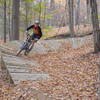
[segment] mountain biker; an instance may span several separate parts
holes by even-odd
[[[42,33],[41,28],[39,25],[40,25],[40,23],[37,19],[35,22],[36,23],[30,26],[26,29],[26,32],[27,34],[30,29],[33,29],[33,32],[31,36],[32,40],[32,44],[29,48],[28,52],[26,53],[29,53],[32,49],[34,45],[34,43],[35,43],[42,37]]]

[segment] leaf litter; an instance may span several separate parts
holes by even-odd
[[[46,93],[54,98],[56,99],[54,100],[97,100],[98,76],[98,54],[94,54],[93,51],[93,43],[89,42],[82,46],[82,47],[75,49],[71,48],[71,45],[69,44],[64,44],[63,46],[63,50],[49,53],[44,55],[37,55],[29,56],[29,58],[37,60],[40,63],[41,67],[35,68],[32,70],[31,71],[45,72],[50,74],[50,79],[46,81],[39,81],[34,84],[37,88],[45,93]]]
[[[93,43],[90,41],[88,42],[79,48],[75,49],[72,48],[70,43],[64,44],[63,45],[63,49],[54,52],[50,52],[46,54],[40,55],[32,55],[28,56],[29,59],[33,59],[37,61],[41,66],[33,69],[29,71],[32,72],[41,72],[48,73],[50,76],[50,78],[46,80],[36,81],[23,81],[18,84],[13,88],[8,86],[7,84],[3,84],[2,79],[0,81],[0,100],[36,100],[34,99],[34,95],[33,93],[34,89],[38,90],[44,93],[49,96],[53,97],[54,99],[55,100],[99,100],[97,99],[98,81],[98,54],[94,54],[93,51]]]

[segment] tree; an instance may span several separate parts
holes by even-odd
[[[94,42],[94,50],[95,52],[99,52],[100,50],[100,32],[99,27],[98,14],[97,5],[97,1],[95,0],[90,0],[91,11],[92,23],[93,28]]]
[[[20,4],[20,0],[13,0],[12,11],[12,40],[19,40],[19,12]]]
[[[44,8],[45,6],[44,10],[44,14],[43,23],[45,23],[46,13],[46,1],[44,0],[45,3]]]
[[[9,8],[8,9],[8,21],[9,33],[9,40],[11,40],[11,0],[9,0],[8,3]]]
[[[6,0],[4,0],[4,42],[6,42]]]
[[[77,0],[77,4],[76,11],[75,16],[76,14],[75,18],[76,22],[75,24],[79,26],[80,18],[80,0]]]
[[[69,27],[71,35],[74,36],[74,0],[68,0],[69,12]]]
[[[28,5],[29,6],[27,1],[25,1],[25,8],[26,12],[25,16],[26,22],[26,29],[28,26],[28,7],[29,9]]]
[[[50,3],[50,7],[51,9],[55,8],[55,0],[51,0]]]
[[[90,4],[90,0],[86,0],[87,12],[87,18],[88,24],[90,22],[91,14]]]
[[[42,13],[41,8],[42,10],[41,5],[42,1],[40,0],[39,5],[39,20],[41,25],[41,11]]]

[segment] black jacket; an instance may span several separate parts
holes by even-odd
[[[42,35],[42,32],[40,26],[36,27],[33,25],[32,25],[28,27],[27,30],[28,31],[31,29],[33,29],[33,33],[38,35]]]

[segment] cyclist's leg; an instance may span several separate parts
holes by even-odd
[[[41,36],[33,34],[32,41],[33,39],[32,43],[29,48],[29,53],[31,51],[34,46],[34,45],[41,37]]]
[[[33,32],[31,36],[32,42],[29,47],[28,50],[29,52],[31,48],[31,47],[34,43],[34,34]]]
[[[40,39],[37,37],[38,36],[33,33],[31,36],[32,42],[30,46],[29,45],[28,53],[31,51],[34,46],[34,44]]]
[[[33,49],[34,45],[38,40],[37,38],[34,38],[34,40],[32,40],[32,44],[30,45],[29,50],[30,51]]]

